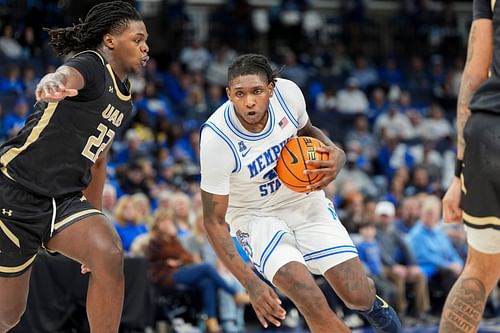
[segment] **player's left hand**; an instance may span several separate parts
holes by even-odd
[[[322,178],[316,182],[308,186],[311,191],[315,191],[323,189],[336,178],[344,164],[346,159],[344,151],[336,146],[327,146],[323,147],[316,148],[316,152],[321,153],[328,153],[329,159],[327,160],[309,160],[305,162],[309,165],[318,168],[316,169],[304,170],[305,174],[315,175],[318,174],[323,174]]]
[[[446,223],[462,223],[462,215],[463,213],[460,207],[461,195],[461,182],[458,177],[454,177],[450,186],[447,191],[442,200],[443,214],[443,221]]]

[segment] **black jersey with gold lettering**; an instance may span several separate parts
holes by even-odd
[[[499,93],[500,89],[500,49],[494,46],[493,55],[489,78],[480,85],[471,98],[470,104],[469,106],[472,111],[485,111],[497,113],[500,113],[500,97]],[[491,19],[493,24],[494,41],[494,45],[500,45],[500,1],[492,0],[474,0],[473,5],[473,19]]]
[[[84,67],[75,65],[85,79],[85,87],[79,91],[79,95],[54,103],[37,103],[34,111],[19,134],[5,143],[0,148],[0,171],[5,175],[29,191],[42,195],[56,198],[66,194],[81,191],[87,187],[91,179],[90,169],[102,151],[109,145],[120,126],[124,125],[132,110],[131,96],[124,84],[116,78],[110,65],[96,51],[84,51],[74,57],[85,57]],[[67,65],[73,66],[70,59]]]

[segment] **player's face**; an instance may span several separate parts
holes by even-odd
[[[143,67],[145,67],[149,57],[148,58],[149,47],[146,42],[148,37],[148,34],[144,22],[140,21],[129,21],[128,26],[124,31],[119,34],[113,36],[114,38],[113,59],[118,68],[113,68],[116,72],[121,72],[125,75],[129,73],[139,73]]]
[[[243,126],[248,130],[254,132],[259,132],[264,129],[268,118],[268,112],[269,100],[272,96],[274,87],[272,83],[269,83],[265,77],[260,75],[252,74],[237,77],[230,81],[226,90],[229,100],[233,103],[236,114]]]

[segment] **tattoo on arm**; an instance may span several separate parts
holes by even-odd
[[[481,320],[486,300],[486,289],[483,283],[478,278],[468,278],[460,281],[453,287],[447,299],[443,313],[440,332],[446,333],[457,332],[476,332]]]
[[[215,199],[213,194],[202,191],[202,195],[204,218],[207,220],[215,221],[218,227],[226,228],[226,224],[224,219],[216,216],[216,211],[219,204]],[[231,237],[228,234],[227,237],[221,237],[218,239],[220,247],[229,261],[233,260],[238,254]]]

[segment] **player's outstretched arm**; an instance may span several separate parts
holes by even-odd
[[[84,78],[78,70],[72,67],[63,65],[58,68],[56,72],[47,74],[41,79],[35,90],[35,96],[37,101],[53,102],[57,102],[67,97],[77,96],[78,90],[84,88]]]
[[[225,219],[228,203],[228,195],[215,195],[202,190],[202,200],[203,206],[204,222],[207,233],[212,245],[218,256],[224,264],[235,276],[249,292],[252,305],[261,324],[267,329],[269,322],[279,327],[286,314],[285,310],[281,306],[281,301],[274,291],[255,274],[248,265],[246,265],[240,256],[229,233]]]
[[[309,120],[304,127],[298,131],[298,136],[310,136],[318,139],[324,143],[325,147],[316,148],[317,152],[321,152],[328,153],[329,159],[325,161],[317,160],[312,160],[305,162],[311,165],[318,168],[304,171],[309,174],[324,174],[324,176],[318,181],[308,186],[313,190],[319,190],[323,189],[336,178],[345,163],[346,159],[345,152],[337,146],[318,128],[312,125],[312,124]]]
[[[459,93],[457,101],[457,163],[463,160],[465,145],[464,135],[463,134],[465,125],[470,116],[469,103],[474,92],[483,81],[487,79],[492,59],[493,45],[493,31],[492,20],[488,19],[478,19],[473,21],[469,35],[466,64],[462,75]],[[461,181],[458,174],[452,181],[443,199],[443,219],[445,222],[458,223],[462,221],[462,210],[460,209],[461,189]]]

